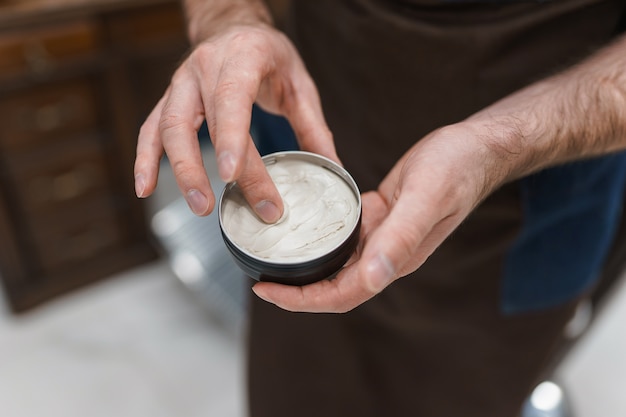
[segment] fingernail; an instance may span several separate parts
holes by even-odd
[[[260,291],[258,291],[253,285],[252,290],[256,296],[263,300],[263,301],[274,304],[269,297],[268,297]]]
[[[368,265],[366,269],[366,275],[368,278],[369,285],[372,290],[376,292],[380,292],[391,282],[394,277],[395,273],[392,263],[385,255],[379,253]]]
[[[281,216],[281,212],[275,204],[268,200],[263,200],[255,206],[255,211],[264,222],[269,223],[274,223],[278,221]]]
[[[223,181],[228,182],[232,181],[234,176],[235,166],[235,160],[232,154],[226,151],[221,153],[217,160],[219,173]]]
[[[144,192],[146,187],[146,183],[145,178],[143,174],[137,174],[135,177],[135,189],[137,197],[142,198],[144,197]]]
[[[193,189],[188,192],[186,196],[186,200],[189,206],[193,212],[197,215],[203,215],[206,211],[208,207],[208,200],[206,196],[202,193],[195,189]]]

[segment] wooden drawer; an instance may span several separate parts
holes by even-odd
[[[132,194],[132,165],[138,131],[144,110],[154,106],[182,54],[188,47],[180,3],[173,0],[71,2],[10,0],[2,9],[0,29],[0,209],[0,273],[9,305],[15,311],[23,311],[53,297],[154,258],[155,254],[146,220],[144,203]]]
[[[0,79],[29,74],[41,74],[81,60],[93,58],[98,52],[100,40],[97,25],[89,21],[75,21],[65,24],[57,24],[45,27],[34,28],[6,33],[0,37]]]
[[[181,7],[178,3],[158,5],[148,10],[134,10],[119,15],[109,22],[112,40],[121,44],[127,49],[135,49],[138,53],[142,53],[141,48],[155,46],[161,49],[169,47],[171,43],[183,44],[187,43],[184,18]]]
[[[49,273],[88,260],[120,245],[126,240],[124,231],[117,217],[113,202],[104,197],[84,202],[65,212],[58,212],[53,215],[32,216],[28,222],[33,247],[43,273]]]
[[[19,202],[20,209],[27,213],[32,214],[64,209],[84,199],[100,194],[110,194],[113,188],[109,176],[102,146],[98,137],[82,137],[75,140],[63,142],[55,146],[45,148],[30,152],[15,152],[9,156],[5,162],[9,172],[15,184],[14,189]]]
[[[52,84],[11,95],[0,101],[0,112],[3,116],[3,125],[0,131],[0,144],[5,148],[22,148],[38,144],[49,142],[58,137],[94,128],[97,124],[97,97],[88,80],[78,80],[70,82]]]

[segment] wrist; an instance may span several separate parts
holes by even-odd
[[[551,153],[550,147],[545,139],[548,134],[542,124],[528,112],[522,112],[525,114],[487,114],[478,118],[472,118],[466,122],[474,133],[474,138],[483,149],[484,161],[489,167],[489,171],[493,173],[493,181],[501,183],[507,182],[529,174],[542,168]]]
[[[507,182],[530,174],[546,167],[584,156],[586,150],[577,145],[577,138],[580,134],[578,109],[573,110],[570,104],[572,94],[567,90],[569,86],[555,78],[536,83],[501,100],[465,120],[471,124],[479,140],[488,150],[489,157],[499,166],[503,176],[502,181]]]
[[[268,8],[262,0],[184,0],[187,23],[187,31],[188,37],[192,45],[196,45],[213,36],[218,33],[222,32],[233,26],[251,26],[262,27],[273,26],[273,20]]]

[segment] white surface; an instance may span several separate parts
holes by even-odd
[[[562,381],[577,417],[626,417],[626,281],[622,280],[620,287],[615,291],[589,331],[577,344],[558,369],[557,376],[558,380]]]
[[[112,278],[105,282],[67,296],[23,316],[15,317],[3,310],[0,316],[0,417],[240,417],[245,416],[242,339],[223,331],[175,279],[164,262],[156,262]],[[566,394],[572,401],[577,417],[626,417],[626,286],[622,286],[590,331],[579,343],[559,369],[557,379],[565,384]]]
[[[243,415],[243,381],[241,341],[221,330],[192,299],[173,277],[164,263],[157,262],[121,275],[106,282],[68,296],[24,316],[15,317],[3,312],[0,318],[0,416],[13,417],[234,417]]]

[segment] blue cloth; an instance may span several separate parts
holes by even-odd
[[[596,282],[621,218],[622,202],[626,179],[626,152],[588,160],[584,160],[548,169],[520,180],[524,219],[521,232],[506,259],[502,290],[502,310],[509,314],[547,308],[557,305],[581,294]]]
[[[264,111],[259,106],[255,105],[252,112],[251,129],[251,135],[260,154],[263,155],[274,152],[292,150],[298,150],[298,145],[295,135],[288,121],[283,117],[274,115]]]

